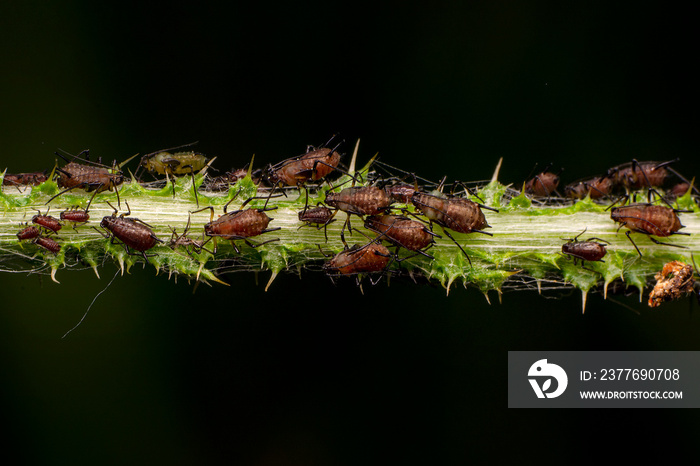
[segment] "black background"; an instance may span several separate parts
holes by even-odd
[[[644,2],[631,9],[607,4],[538,2],[528,5],[443,2],[385,2],[369,7],[353,3],[233,4],[224,9],[190,5],[154,6],[64,1],[59,3],[28,2],[0,8],[0,165],[15,173],[51,168],[57,147],[74,153],[86,148],[109,161],[193,141],[223,169],[245,165],[254,152],[260,165],[294,156],[340,131],[348,153],[359,136],[364,160],[378,151],[383,161],[435,180],[446,174],[464,180],[489,179],[499,157],[504,157],[501,181],[522,183],[537,162],[565,168],[564,183],[630,160],[682,159],[675,168],[691,177],[697,174],[697,40],[692,12]],[[395,283],[364,287],[364,296],[351,281],[335,285],[319,274],[281,276],[265,294],[266,273],[228,275],[229,287],[198,288],[135,267],[100,296],[82,326],[61,341],[116,272],[107,266],[98,281],[92,272],[59,272],[60,286],[43,277],[3,274],[0,320],[0,400],[8,455],[18,455],[24,464],[224,463],[247,464],[462,464],[471,460],[537,462],[549,455],[597,457],[604,439],[626,439],[644,448],[647,459],[666,457],[665,440],[679,447],[692,445],[699,429],[692,411],[508,411],[506,392],[507,350],[698,350],[698,319],[683,301],[650,310],[633,295],[606,302],[592,295],[582,316],[578,291],[555,300],[525,292],[491,296],[491,306],[477,290],[454,287],[448,297],[440,287]]]

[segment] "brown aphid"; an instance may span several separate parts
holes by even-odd
[[[549,197],[554,193],[558,194],[556,190],[560,181],[560,175],[545,171],[540,173],[525,183],[524,188],[525,193],[541,197]]]
[[[361,187],[350,187],[344,189],[338,193],[329,192],[326,194],[325,203],[340,210],[349,214],[354,214],[359,216],[370,215],[376,215],[384,212],[391,206],[393,202],[390,196],[385,190],[372,186],[363,186]]]
[[[193,213],[208,209],[211,211],[210,222],[204,225],[204,232],[208,237],[221,238],[232,241],[232,245],[237,253],[241,252],[233,241],[238,240],[242,240],[250,247],[255,248],[273,241],[278,241],[278,238],[255,244],[247,239],[253,237],[266,233],[279,230],[281,227],[271,228],[267,228],[272,219],[265,212],[277,209],[277,207],[268,208],[267,203],[271,196],[268,196],[265,205],[262,209],[250,208],[231,212],[227,212],[227,206],[235,199],[235,195],[224,207],[224,214],[217,219],[213,221],[214,211],[213,207],[209,206],[194,212]],[[260,199],[257,197],[253,197],[245,201],[241,207],[244,207],[248,203],[254,199]],[[216,252],[216,242],[214,252]]]
[[[42,214],[40,212],[32,217],[31,221],[36,224],[51,232],[56,233],[62,228],[62,224],[54,217],[48,215],[48,209],[46,214]]]
[[[415,186],[407,184],[400,183],[389,185],[384,187],[392,202],[397,203],[402,203],[406,204],[410,203],[411,198],[417,190]]]
[[[308,208],[308,206],[303,210],[297,213],[299,221],[304,222],[299,228],[306,226],[314,226],[318,229],[323,228],[326,241],[328,241],[327,232],[327,226],[331,223],[335,221],[334,217],[338,210],[332,210],[327,207],[320,205],[314,208]]]
[[[601,177],[598,177],[587,180],[574,182],[566,186],[564,190],[566,197],[574,199],[583,199],[589,196],[594,200],[609,196],[613,192],[614,184],[612,178],[605,176]]]
[[[398,247],[402,247],[408,250],[416,252],[429,258],[434,259],[429,254],[425,253],[425,249],[427,249],[435,243],[434,239],[437,235],[428,229],[421,223],[403,216],[388,215],[367,216],[364,224],[365,228],[376,232],[380,234],[379,238],[386,239],[390,242]]]
[[[638,190],[644,187],[652,188],[661,187],[669,175],[669,170],[666,168],[671,164],[678,161],[678,159],[664,162],[639,162],[634,158],[632,162],[611,168],[608,172],[608,174],[616,185],[624,187],[629,190]]]
[[[213,255],[215,253],[205,248],[206,243],[212,239],[210,237],[207,241],[202,240],[194,240],[187,235],[190,228],[191,220],[191,214],[186,225],[186,226],[181,235],[178,235],[175,229],[171,227],[172,233],[168,246],[172,249],[181,248],[185,249],[188,255],[194,258],[193,251],[199,254],[203,251],[205,251]]]
[[[675,199],[683,196],[691,190],[691,184],[687,182],[682,182],[676,184],[669,189],[666,193],[671,199]]]
[[[363,246],[355,245],[346,249],[339,253],[323,265],[324,271],[329,275],[354,275],[362,273],[383,272],[389,264],[392,256],[389,250],[384,246],[376,242],[371,242]]]
[[[664,265],[661,272],[655,275],[656,283],[649,295],[648,304],[649,307],[657,307],[663,302],[678,299],[685,295],[695,292],[694,285],[695,280],[693,279],[694,271],[694,267],[679,261],[671,261]]]
[[[476,203],[468,199],[440,197],[425,193],[415,192],[411,199],[412,204],[426,216],[430,222],[440,225],[447,236],[460,248],[471,264],[471,260],[462,247],[446,229],[467,234],[475,232],[492,235],[482,230],[490,227],[481,209],[484,208],[498,212],[497,210]]]
[[[21,241],[26,240],[33,239],[40,236],[41,232],[38,227],[32,226],[28,226],[23,229],[17,233],[18,240]]]
[[[562,245],[562,253],[570,258],[573,258],[574,264],[575,266],[579,259],[584,265],[586,261],[593,262],[597,261],[604,262],[602,259],[606,254],[607,252],[605,243],[610,244],[602,239],[593,237],[583,241],[578,241],[578,239],[586,230],[583,231],[573,238],[567,239],[567,243]],[[602,241],[603,243],[594,242],[594,240]]]
[[[100,225],[104,230],[108,232],[105,237],[110,237],[119,239],[123,244],[128,254],[133,254],[130,249],[133,249],[140,252],[143,257],[147,260],[146,251],[152,248],[159,242],[163,242],[154,233],[150,225],[136,218],[125,218],[131,214],[131,212],[127,202],[128,212],[117,216],[118,210],[108,203],[114,210],[113,215],[103,217]]]
[[[612,208],[611,213],[611,219],[621,224],[618,230],[624,226],[629,230],[625,234],[632,243],[640,256],[642,255],[639,249],[629,235],[631,231],[648,235],[651,241],[657,244],[665,245],[682,248],[683,246],[660,242],[651,236],[664,237],[668,237],[675,234],[680,235],[689,235],[689,233],[682,233],[677,231],[684,227],[681,223],[676,210],[666,206],[649,204],[630,204],[630,205]]]
[[[76,189],[82,189],[88,192],[100,193],[106,191],[115,191],[119,203],[119,198],[118,187],[124,182],[125,178],[122,172],[117,169],[116,162],[110,167],[94,162],[89,161],[87,158],[90,150],[85,150],[76,156],[72,156],[73,160],[69,160],[59,152],[54,153],[61,157],[69,163],[61,168],[55,168],[58,173],[56,181],[59,188],[66,188],[47,201],[47,204],[57,197],[66,192]],[[72,161],[76,159],[82,161],[83,163]],[[86,158],[81,158],[84,154]]]
[[[43,236],[39,236],[32,242],[43,248],[56,255],[61,249],[61,245],[57,242],[51,238]]]
[[[314,181],[322,179],[337,169],[341,156],[336,150],[339,145],[332,149],[327,147],[316,148],[309,146],[306,153],[300,156],[284,160],[273,166],[268,167],[267,172],[268,177],[273,186],[281,185],[286,186],[301,186],[310,180]],[[326,144],[330,144],[330,139]]]
[[[44,182],[48,179],[46,172],[35,172],[31,173],[5,174],[2,185],[6,186],[37,186]]]

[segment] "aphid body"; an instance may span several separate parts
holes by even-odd
[[[436,223],[441,226],[462,233],[483,232],[482,229],[490,227],[487,222],[480,205],[468,199],[460,198],[449,198],[439,197],[425,193],[417,192],[412,196],[411,201],[415,207],[421,211],[430,221]]]
[[[397,203],[402,203],[407,204],[410,202],[412,195],[416,192],[416,188],[414,186],[407,184],[400,183],[389,185],[384,187],[392,202]]]
[[[365,227],[380,234],[389,241],[397,246],[426,255],[422,251],[434,243],[435,234],[426,228],[424,224],[406,217],[393,215],[368,216],[365,221]]]
[[[650,204],[631,204],[626,206],[616,207],[611,210],[611,219],[620,224],[620,229],[623,225],[630,230],[626,232],[626,235],[641,257],[641,252],[630,236],[631,231],[638,232],[648,235],[651,241],[657,244],[661,244],[676,247],[684,247],[682,246],[660,242],[651,236],[666,237],[674,234],[685,235],[689,235],[689,233],[682,233],[678,231],[684,227],[681,223],[676,210],[666,206]]]
[[[649,204],[632,204],[627,206],[615,207],[611,210],[611,219],[632,231],[660,237],[667,237],[677,233],[683,227],[677,214],[672,208],[666,206]]]
[[[385,270],[391,259],[391,254],[385,246],[375,242],[371,242],[363,246],[355,245],[350,248],[343,250],[327,262],[323,266],[325,272],[330,275],[350,275],[362,273],[380,272]]]
[[[48,177],[45,172],[35,172],[31,173],[5,174],[2,184],[8,186],[36,186],[46,181]]]
[[[324,234],[327,242],[328,239],[326,226],[335,221],[334,217],[337,210],[335,211],[327,207],[320,205],[314,208],[306,208],[303,210],[298,212],[298,220],[305,223],[298,228],[305,226],[316,226],[317,229],[324,228]]]
[[[131,212],[117,216],[117,210],[115,209],[114,213],[110,216],[103,217],[100,226],[107,231],[109,231],[113,237],[119,239],[124,245],[127,253],[131,254],[130,248],[140,252],[147,259],[145,252],[155,246],[159,242],[163,242],[155,234],[149,225],[136,218],[126,218]]]
[[[592,240],[603,241],[598,238],[590,238],[584,241],[578,241],[578,238],[584,233],[582,232],[575,237],[566,241],[568,242],[562,245],[562,254],[574,259],[574,265],[579,259],[583,264],[585,261],[594,262],[596,261],[605,262],[601,259],[607,254],[606,245]]]
[[[218,237],[231,240],[247,238],[257,236],[268,231],[267,228],[272,219],[263,210],[251,209],[240,210],[223,214],[219,218],[204,225],[204,231],[207,236]]]
[[[537,175],[525,183],[524,190],[527,193],[542,197],[548,197],[553,193],[555,193],[560,181],[560,175],[545,171]]]
[[[392,200],[390,196],[385,190],[372,186],[365,186],[361,187],[352,187],[346,188],[338,193],[327,192],[326,196],[325,203],[349,214],[355,214],[360,216],[369,215],[376,215],[384,212],[391,206]]]
[[[677,160],[662,162],[639,162],[635,161],[615,167],[609,170],[609,175],[616,185],[625,187],[630,190],[637,190],[646,187],[652,188],[657,187],[661,187],[666,179],[669,175],[669,171],[666,167]]]
[[[322,179],[335,170],[340,160],[340,154],[333,149],[323,147],[316,149],[312,148],[306,153],[298,157],[288,159],[268,168],[270,182],[274,185],[295,186],[300,186],[310,180],[314,181]]]
[[[61,212],[60,217],[61,220],[70,222],[79,223],[87,223],[90,217],[88,211],[81,209],[76,206],[71,207],[71,208]]]
[[[39,246],[49,251],[54,254],[56,254],[61,250],[61,245],[57,242],[51,238],[43,236],[38,236],[33,242]]]
[[[140,165],[151,173],[156,173],[162,175],[183,175],[202,170],[206,165],[209,159],[202,154],[192,151],[170,153],[166,151],[161,151],[152,154],[148,154],[142,158]]]
[[[598,177],[583,181],[577,181],[566,186],[564,190],[567,197],[574,199],[585,199],[588,195],[592,199],[596,200],[610,195],[613,191],[614,185],[612,178],[606,176],[602,177]]]
[[[17,233],[18,240],[21,241],[26,240],[33,239],[39,236],[41,232],[38,227],[32,226],[28,226],[23,229]]]
[[[47,215],[42,214],[39,212],[38,214],[33,216],[31,221],[36,224],[52,232],[56,233],[62,228],[62,224],[55,217]]]

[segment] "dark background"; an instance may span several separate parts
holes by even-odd
[[[48,6],[38,1],[0,7],[0,166],[14,172],[49,169],[59,147],[74,153],[86,148],[109,161],[193,141],[223,169],[245,165],[254,152],[259,165],[294,156],[340,131],[348,154],[359,136],[364,160],[378,151],[383,161],[436,180],[445,174],[468,181],[489,178],[499,157],[504,157],[501,181],[522,183],[537,162],[565,168],[564,183],[630,160],[682,159],[675,168],[691,177],[698,173],[697,46],[695,17],[688,11],[646,2],[629,9],[607,4],[539,2],[530,5],[384,2],[370,7],[332,2],[241,5],[221,9],[170,4],[167,8],[65,1]],[[365,286],[363,296],[350,280],[336,286],[319,274],[281,276],[265,294],[266,274],[229,274],[230,287],[198,288],[138,268],[118,279],[99,299],[80,328],[61,341],[116,271],[106,266],[99,281],[92,272],[59,272],[60,286],[41,276],[0,275],[3,306],[0,315],[0,406],[5,427],[5,455],[17,455],[23,464],[225,463],[267,465],[288,464],[462,464],[471,460],[538,462],[550,455],[597,459],[605,439],[627,440],[650,460],[693,444],[699,430],[692,410],[508,411],[506,395],[507,350],[700,350],[697,309],[682,301],[650,311],[633,296],[606,302],[591,295],[585,316],[580,313],[580,293],[551,300],[529,292],[509,293],[489,306],[478,291],[455,286],[448,297],[442,288],[398,283]]]

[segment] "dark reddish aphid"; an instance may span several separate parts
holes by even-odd
[[[564,190],[566,197],[574,199],[583,199],[589,196],[594,200],[609,196],[613,192],[614,184],[613,179],[607,176],[603,176],[581,181],[574,182],[566,186]]]
[[[214,213],[213,207],[209,206],[192,213],[194,213],[209,209],[211,212],[210,222],[204,225],[204,231],[207,236],[217,238],[222,238],[231,241],[235,251],[240,254],[240,251],[234,242],[236,240],[242,240],[250,247],[255,248],[273,241],[279,241],[278,237],[258,244],[251,243],[248,239],[266,233],[279,230],[281,227],[271,228],[267,228],[270,222],[273,218],[268,217],[265,212],[277,209],[277,206],[268,208],[267,204],[271,196],[267,197],[264,207],[260,209],[250,208],[231,212],[227,212],[227,206],[235,199],[235,195],[224,207],[224,214],[215,220],[213,219]],[[246,200],[241,207],[243,207],[254,199],[260,199],[257,197],[253,197]],[[216,241],[215,243],[214,252],[216,252]]]
[[[37,186],[44,182],[48,179],[46,172],[35,172],[31,173],[5,174],[2,184],[6,186]]]
[[[114,210],[113,215],[103,217],[100,226],[108,233],[104,236],[107,238],[111,237],[113,244],[115,238],[121,241],[127,253],[133,255],[131,249],[137,250],[147,261],[148,256],[144,252],[154,247],[159,242],[163,242],[154,233],[151,226],[144,222],[136,218],[127,218],[131,213],[130,209],[127,202],[128,212],[117,216],[118,210],[108,203]]]
[[[31,220],[33,224],[34,223],[54,233],[56,233],[62,228],[62,224],[54,217],[48,215],[48,209],[46,214],[42,214],[38,210],[38,214],[33,216]]]
[[[586,230],[583,231],[573,238],[567,239],[567,243],[562,245],[562,253],[570,258],[573,258],[575,266],[579,259],[584,265],[586,261],[593,262],[597,261],[604,262],[602,258],[607,254],[606,245],[610,243],[599,238],[593,237],[583,241],[578,241],[578,239]],[[602,241],[602,243],[596,242],[594,240]]]
[[[72,222],[74,229],[77,224],[85,224],[90,220],[89,212],[89,208],[94,198],[97,193],[95,192],[88,203],[85,209],[81,209],[81,208],[77,206],[73,206],[60,213],[60,219],[65,222]]]
[[[676,184],[669,189],[666,193],[671,199],[673,199],[684,196],[691,188],[691,184],[687,182],[682,182]]]
[[[324,264],[323,269],[329,275],[354,275],[362,273],[366,273],[381,272],[385,271],[391,260],[392,256],[390,251],[384,246],[374,241],[363,246],[355,245],[350,248],[346,248]]]
[[[39,236],[32,242],[43,248],[49,251],[54,254],[56,254],[60,251],[61,245],[57,242],[51,238],[43,236]]]
[[[544,171],[538,174],[526,182],[524,186],[524,191],[525,193],[541,197],[550,197],[553,193],[558,195],[560,194],[556,191],[560,181],[559,173],[553,173],[548,171],[549,165]]]
[[[493,235],[482,230],[490,227],[487,222],[482,210],[484,208],[498,212],[497,210],[474,202],[468,199],[458,198],[440,197],[425,193],[415,192],[411,199],[412,204],[425,215],[431,224],[435,223],[441,226],[446,235],[460,248],[471,264],[471,260],[462,247],[446,229],[466,234],[477,232],[491,236]]]
[[[431,259],[434,258],[424,251],[435,243],[434,237],[438,236],[421,223],[403,216],[389,215],[384,215],[370,216],[365,219],[364,227],[381,235],[376,239],[386,239],[390,242],[398,247],[402,247],[408,250],[413,251]]]
[[[306,153],[300,156],[284,160],[273,166],[268,167],[267,171],[267,175],[272,185],[275,186],[281,185],[286,186],[300,186],[304,184],[309,180],[314,181],[322,179],[337,169],[341,156],[336,150],[340,144],[333,148],[326,147],[333,139],[332,137],[322,148],[316,148],[309,146]]]
[[[116,160],[111,168],[100,163],[88,161],[89,150],[85,150],[76,156],[71,156],[73,160],[70,160],[59,152],[54,153],[68,162],[65,166],[56,169],[58,175],[56,180],[59,188],[66,188],[47,201],[47,204],[57,197],[66,192],[76,189],[82,189],[88,192],[100,193],[108,190],[115,191],[119,206],[119,202],[118,186],[122,184],[125,178],[122,172],[117,169]],[[121,164],[123,165],[132,159],[129,159]],[[77,159],[81,162],[73,161]]]
[[[313,226],[319,229],[323,228],[326,241],[328,241],[327,232],[327,226],[331,223],[335,221],[334,217],[338,210],[331,210],[330,208],[317,204],[317,207],[311,208],[306,207],[303,211],[298,212],[299,221],[304,222],[299,228],[306,226]]]
[[[633,204],[625,206],[611,208],[611,219],[621,224],[618,230],[624,226],[629,230],[625,234],[632,243],[640,256],[642,255],[639,249],[630,236],[631,231],[648,235],[651,241],[657,244],[679,247],[684,247],[658,241],[652,236],[663,237],[668,237],[672,235],[689,235],[689,233],[684,233],[677,231],[684,227],[681,223],[677,213],[686,211],[675,210],[666,206],[650,204]]]
[[[32,226],[28,226],[17,233],[18,240],[21,241],[26,240],[33,239],[39,236],[41,232],[38,227]]]

